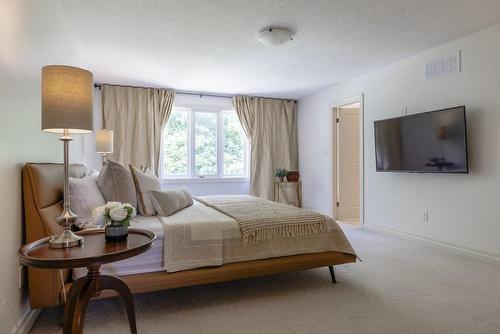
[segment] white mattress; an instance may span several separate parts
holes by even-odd
[[[134,257],[112,263],[106,264],[101,267],[101,273],[106,275],[121,276],[131,275],[141,273],[150,272],[154,272],[163,270],[163,245],[164,237],[163,239],[164,228],[158,216],[153,216],[149,217],[137,215],[131,223],[130,227],[150,230],[156,234],[156,238],[152,245],[151,249],[144,253]],[[73,270],[73,278],[76,279],[87,274],[87,268],[77,268]]]

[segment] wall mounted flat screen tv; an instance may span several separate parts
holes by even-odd
[[[468,173],[468,160],[465,106],[444,109],[377,121],[374,122],[376,161],[376,170],[383,172],[445,173]]]

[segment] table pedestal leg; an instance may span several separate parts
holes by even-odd
[[[103,275],[102,277],[99,272],[99,266],[88,267],[88,275],[79,279],[74,282],[69,292],[67,301],[65,306],[63,334],[79,334],[83,333],[83,326],[87,307],[91,298],[97,295],[103,290],[111,289],[119,293],[123,300],[127,311],[131,333],[135,334],[137,333],[134,304],[132,295],[127,285],[117,277]]]
[[[109,289],[114,290],[120,294],[125,305],[129,321],[131,333],[137,333],[136,324],[135,310],[133,297],[129,288],[123,281],[116,277],[112,276],[101,276],[98,283],[100,290],[104,290]]]

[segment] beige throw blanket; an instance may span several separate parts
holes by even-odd
[[[326,217],[307,209],[295,207],[258,198],[251,196],[232,196],[208,196],[196,197],[197,200],[235,219],[239,224],[245,245],[254,245],[266,240],[273,240],[279,238],[310,235],[327,232]]]

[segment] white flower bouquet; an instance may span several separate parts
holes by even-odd
[[[122,225],[126,226],[130,226],[130,220],[137,215],[137,211],[131,204],[127,203],[116,202],[110,201],[106,205],[98,207],[93,210],[93,214],[94,224],[101,225],[109,223]]]

